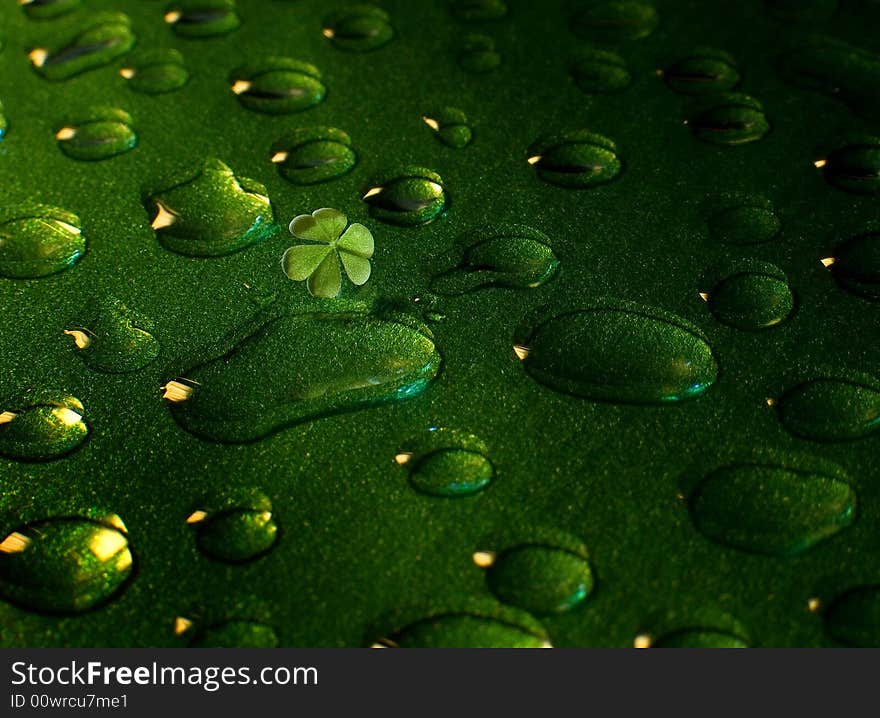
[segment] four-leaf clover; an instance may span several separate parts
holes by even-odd
[[[287,249],[281,259],[282,268],[287,277],[295,281],[307,280],[308,291],[314,296],[321,298],[336,298],[339,294],[342,282],[340,260],[347,276],[357,286],[363,285],[370,278],[371,268],[369,260],[374,251],[374,241],[369,229],[358,223],[352,223],[346,230],[347,218],[341,211],[330,208],[321,208],[309,214],[296,216],[289,225],[290,232],[297,238],[318,243],[314,244],[293,246]]]

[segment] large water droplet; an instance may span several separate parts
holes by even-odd
[[[187,523],[195,528],[197,545],[204,554],[214,559],[229,563],[241,563],[253,560],[263,555],[273,547],[278,537],[278,528],[273,515],[271,502],[265,495],[254,491],[232,495],[220,500],[208,500],[187,518]]]
[[[715,382],[718,368],[710,347],[698,329],[680,317],[652,307],[621,301],[562,313],[524,324],[515,338],[515,350],[527,373],[538,382],[554,390],[590,399],[640,404],[676,402],[699,396]]]
[[[299,112],[315,105],[322,101],[326,94],[326,89],[321,80],[321,73],[314,65],[285,57],[271,57],[258,64],[243,67],[232,73],[230,77],[231,89],[237,96],[240,103],[248,109],[269,114],[286,114]]]
[[[59,17],[72,11],[80,6],[80,0],[18,0],[22,4],[25,12],[29,18],[38,20],[51,19]]]
[[[683,628],[661,636],[651,644],[653,648],[710,648],[743,649],[749,647],[745,640],[737,636],[718,629],[708,628]]]
[[[799,554],[850,525],[854,521],[856,512],[856,497],[852,488],[845,482],[827,475],[779,466],[750,464],[736,464],[717,469],[702,481],[690,499],[691,516],[698,530],[709,538],[727,546],[754,553],[776,556],[787,556]]]
[[[103,521],[80,517],[62,517],[33,522],[16,529],[0,541],[0,596],[26,609],[49,613],[78,613],[103,604],[122,589],[131,572],[133,561],[124,525],[118,517],[113,516]]]
[[[550,646],[546,635],[538,623],[528,615],[512,609],[502,610],[463,610],[437,611],[412,622],[388,636],[382,643],[387,646],[406,648],[545,648]]]
[[[726,200],[719,201],[708,217],[707,222],[710,236],[714,241],[739,246],[758,244],[771,241],[777,238],[782,228],[782,224],[771,201],[763,197],[754,195],[737,197]]]
[[[0,275],[10,278],[36,278],[51,275],[73,266],[85,252],[86,240],[82,233],[80,220],[76,215],[59,208],[41,205],[21,209],[19,215],[0,224]]]
[[[57,130],[55,136],[59,146],[64,154],[74,159],[89,161],[104,160],[129,151],[137,145],[138,138],[132,127],[132,117],[122,109],[110,107],[97,107],[84,115],[68,120]]]
[[[609,139],[586,130],[579,130],[544,136],[532,144],[527,151],[527,162],[535,168],[540,178],[550,183],[569,188],[586,188],[609,182],[618,176],[623,166],[615,143]]]
[[[833,277],[841,287],[847,291],[864,298],[880,302],[880,232],[870,232],[852,238],[837,246],[834,250],[833,262],[828,265]]]
[[[656,28],[659,22],[659,17],[655,8],[647,3],[628,0],[620,0],[609,2],[599,2],[589,5],[574,16],[571,26],[573,32],[583,39],[612,44],[644,38],[651,34]]]
[[[739,93],[720,93],[707,96],[695,105],[689,115],[688,124],[696,138],[710,143],[724,145],[738,145],[757,141],[769,132],[770,128],[761,103],[753,97]]]
[[[451,10],[457,19],[465,21],[477,21],[498,20],[503,18],[507,13],[507,7],[504,0],[450,0]]]
[[[461,43],[457,60],[460,67],[470,73],[481,74],[494,70],[501,65],[501,55],[496,50],[494,40],[488,36],[476,34],[472,34],[465,37]]]
[[[398,450],[394,460],[409,471],[409,481],[416,490],[429,495],[454,498],[471,495],[485,489],[494,478],[494,467],[489,459],[486,444],[476,436],[452,429],[432,427],[428,431],[412,438]]]
[[[182,0],[169,7],[164,16],[165,21],[172,26],[175,33],[183,37],[197,38],[210,37],[225,34],[235,30],[240,26],[241,22],[236,10],[235,0]]]
[[[292,425],[333,413],[352,411],[371,405],[419,395],[436,376],[441,358],[426,330],[414,327],[405,320],[384,319],[361,312],[293,314],[271,307],[215,346],[203,352],[201,360],[179,372],[196,387],[186,399],[169,405],[176,419],[187,430],[205,439],[234,443],[252,441]]]
[[[274,229],[272,207],[264,186],[254,180],[236,176],[228,166],[216,159],[209,159],[196,176],[150,195],[146,202],[149,211],[154,213],[152,224],[160,242],[168,249],[186,255],[204,257],[224,255],[243,249],[266,238]]]
[[[357,157],[351,146],[351,140],[347,133],[335,128],[319,127],[318,128],[298,129],[280,139],[271,146],[271,159],[278,167],[280,174],[286,179],[296,184],[308,185],[331,180],[346,174],[356,165]]]
[[[135,44],[135,37],[131,30],[131,21],[125,14],[119,13],[106,12],[93,14],[77,35],[64,44],[54,48],[34,47],[28,55],[34,68],[40,75],[49,80],[63,80],[84,72],[104,66],[127,52]]]
[[[437,173],[422,167],[411,166],[403,168],[400,172],[381,178],[364,192],[362,198],[370,207],[370,212],[373,217],[386,222],[403,226],[412,226],[424,224],[436,218],[445,209],[447,198],[442,179]]]
[[[120,75],[127,80],[129,85],[133,90],[146,94],[161,94],[178,90],[188,82],[189,74],[185,66],[182,54],[174,49],[145,51],[128,61],[127,66],[120,70]]]
[[[383,47],[393,38],[394,34],[388,13],[378,7],[370,5],[356,5],[331,13],[325,20],[323,26],[323,34],[337,48],[353,52],[367,52]]]
[[[839,189],[856,194],[872,195],[880,193],[880,140],[872,138],[844,146],[831,152],[821,166],[826,181]]]
[[[83,405],[78,399],[53,390],[43,390],[29,393],[17,400],[7,401],[0,407],[0,456],[26,461],[46,461],[60,458],[78,448],[88,436],[89,428],[83,416],[84,412]]]
[[[433,132],[437,139],[445,145],[457,149],[462,149],[471,143],[473,133],[466,115],[462,110],[451,107],[443,107],[422,116],[422,120]]]
[[[278,648],[279,640],[275,631],[271,626],[254,621],[233,619],[207,627],[197,634],[189,645],[200,648]]]
[[[673,64],[662,72],[668,86],[676,92],[694,95],[727,91],[735,87],[740,82],[740,75],[733,57],[724,51],[711,48],[698,48],[689,55]]]
[[[767,13],[778,20],[790,22],[816,22],[829,20],[837,9],[838,0],[764,0]]]
[[[880,585],[867,585],[850,589],[833,600],[825,615],[826,630],[833,639],[845,645],[856,647],[880,647]]]
[[[718,321],[738,329],[750,331],[774,327],[784,321],[794,309],[794,297],[784,272],[772,264],[755,260],[741,260],[725,264],[712,271],[704,280],[704,290],[701,295],[707,303],[709,309]]]
[[[610,51],[591,47],[580,49],[572,59],[569,66],[571,75],[579,89],[587,94],[598,93],[609,93],[622,91],[631,84],[632,78],[625,60],[618,54]]]
[[[460,260],[454,267],[435,276],[431,284],[432,290],[438,293],[452,296],[464,294],[485,287],[502,287],[520,289],[539,287],[554,277],[559,267],[559,262],[549,245],[549,239],[543,232],[521,225],[502,225],[483,229],[470,233],[466,239],[467,245]]]
[[[880,385],[870,386],[859,382],[833,378],[817,378],[800,384],[787,391],[777,403],[780,419],[787,430],[800,437],[818,441],[845,441],[858,439],[866,436],[880,428]]]

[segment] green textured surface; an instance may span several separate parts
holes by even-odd
[[[0,13],[0,94],[7,131],[0,141],[0,223],[37,201],[78,215],[88,250],[72,268],[38,279],[0,279],[0,413],[44,390],[80,399],[90,432],[82,446],[55,461],[28,463],[0,457],[0,539],[24,524],[59,517],[122,517],[135,564],[130,579],[106,603],[78,615],[57,617],[0,600],[0,645],[183,646],[191,642],[310,646],[368,645],[380,637],[404,636],[404,643],[542,644],[544,633],[554,646],[631,646],[637,635],[672,636],[667,644],[836,645],[833,638],[877,645],[877,592],[867,591],[837,608],[832,631],[823,622],[824,609],[845,592],[880,582],[880,468],[877,431],[839,444],[796,437],[767,403],[806,380],[880,375],[880,304],[843,289],[819,261],[844,239],[880,230],[877,197],[834,188],[813,165],[847,140],[879,132],[869,121],[875,70],[855,69],[842,101],[786,82],[777,67],[780,53],[817,33],[877,53],[880,4],[871,0],[840,0],[836,12],[807,21],[778,18],[760,2],[656,1],[657,29],[610,32],[610,49],[626,62],[631,83],[579,64],[611,92],[584,93],[569,71],[589,43],[570,28],[578,4],[509,0],[502,19],[467,22],[440,0],[382,0],[395,36],[370,53],[343,49],[322,36],[322,20],[341,4],[313,0],[237,0],[240,28],[211,37],[183,37],[163,21],[165,2],[84,0],[74,12],[49,20],[31,19],[14,1],[4,0]],[[357,302],[443,317],[429,325],[443,363],[437,379],[419,396],[299,423],[251,444],[217,444],[182,430],[162,397],[162,387],[197,345],[217,341],[271,301],[288,311],[328,311]],[[629,302],[676,314],[703,334],[719,366],[718,379],[697,397],[661,405],[603,403],[556,391],[530,377],[512,349],[522,319]],[[686,499],[703,478],[732,463],[780,466],[846,481],[858,497],[852,524],[795,556],[767,556],[711,541],[694,526]],[[267,187],[278,231],[237,253],[210,257],[177,255],[158,242],[144,198],[193,177],[210,157]],[[119,73],[127,57],[67,79],[47,81],[27,61],[31,47],[57,47],[100,11],[125,12],[137,41],[132,53],[177,49],[190,78],[182,88],[161,94],[138,93]],[[565,541],[586,547],[594,586],[572,610],[531,618],[497,602],[472,554],[534,544],[571,550]],[[375,242],[371,279],[360,289],[346,282],[339,300],[318,300],[281,272],[280,255],[298,241],[286,231],[290,219],[329,206],[371,229]],[[683,122],[693,113],[693,98],[674,92],[656,72],[708,46],[732,55],[742,80],[733,90],[759,100],[771,130],[759,140],[732,147],[701,141]],[[433,279],[476,233],[515,223],[544,232],[559,263],[559,275],[535,289],[492,287],[440,298],[427,297]],[[718,322],[698,295],[707,269],[743,259],[772,263],[783,272],[796,298],[793,314],[770,330],[742,331]],[[455,498],[419,493],[394,459],[402,445],[432,425],[478,436],[495,471],[485,490]],[[150,321],[160,356],[140,369],[114,374],[97,371],[76,354],[69,330],[97,300],[118,301]],[[202,553],[187,518],[211,496],[268,496],[277,530],[275,543],[253,560],[230,565]],[[581,130],[613,140],[623,169],[599,187],[567,188],[541,181],[526,152],[543,134]],[[297,114],[263,114],[247,109],[230,89],[230,76],[281,55],[318,67],[326,98]],[[299,128],[336,127],[349,135],[358,164],[326,184],[292,185],[271,161],[274,144]],[[447,196],[446,211],[427,225],[395,226],[371,215],[362,193],[413,165],[439,173]],[[68,118],[87,118],[108,105],[129,113],[137,147],[102,161],[80,161],[63,153],[53,135]],[[782,222],[779,236],[762,244],[722,243],[708,231],[711,209],[733,194],[770,199]],[[442,107],[460,108],[472,129],[472,141],[460,150],[438,141],[422,117]],[[460,57],[471,33],[490,37],[501,64],[476,75]],[[835,405],[844,421],[878,416],[868,395],[852,412]],[[524,576],[552,582],[554,560]],[[289,346],[290,357],[323,348],[315,337],[311,347]],[[267,362],[260,391],[279,379]],[[176,636],[176,617],[194,625]]]

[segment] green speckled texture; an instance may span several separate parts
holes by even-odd
[[[123,520],[135,566],[126,584],[105,604],[77,615],[51,616],[0,600],[0,646],[184,646],[194,642],[298,646],[362,646],[410,626],[405,643],[499,645],[632,646],[637,636],[686,636],[668,642],[829,647],[843,641],[878,644],[876,590],[839,608],[833,632],[822,619],[836,596],[880,582],[880,468],[877,432],[854,441],[822,443],[792,435],[769,404],[800,380],[880,374],[880,304],[844,290],[820,262],[847,238],[880,230],[876,197],[833,187],[813,164],[837,147],[880,130],[833,96],[785,82],[777,67],[780,53],[817,33],[877,53],[880,5],[872,0],[839,0],[835,13],[809,22],[776,19],[761,1],[656,0],[656,27],[643,37],[602,45],[622,57],[633,82],[619,92],[584,94],[568,70],[588,41],[571,30],[571,15],[592,3],[508,1],[504,18],[477,22],[458,19],[444,0],[377,0],[395,30],[392,40],[370,53],[341,50],[322,34],[323,18],[342,4],[323,0],[237,0],[240,28],[210,37],[185,37],[166,24],[161,0],[84,0],[76,11],[50,20],[32,19],[11,0],[0,9],[0,99],[8,127],[0,143],[0,209],[4,215],[37,201],[78,215],[88,250],[74,266],[50,277],[0,280],[0,413],[37,390],[79,398],[91,433],[79,449],[55,461],[28,463],[0,457],[0,538],[26,523],[57,517],[118,515]],[[196,438],[176,423],[161,391],[183,355],[224,336],[270,302],[289,311],[328,311],[346,301],[445,316],[430,325],[443,363],[435,381],[418,396],[300,423],[254,443],[223,444]],[[718,378],[704,393],[685,401],[653,406],[600,402],[555,391],[529,377],[513,350],[515,328],[533,309],[546,306],[544,317],[601,302],[633,302],[677,315],[701,331],[719,364]],[[858,499],[853,523],[794,557],[767,556],[709,540],[694,527],[687,502],[697,484],[721,466],[745,463],[786,467],[847,482]],[[266,187],[278,227],[260,242],[225,256],[195,257],[170,252],[157,239],[143,198],[192,177],[212,157]],[[503,528],[515,526],[519,545],[556,531],[586,546],[595,585],[570,611],[530,619],[497,602],[472,555]],[[499,224],[523,224],[545,233],[560,264],[559,276],[535,289],[484,288],[455,297],[431,298],[425,292],[463,235]],[[51,81],[34,72],[28,50],[63,46],[87,21],[105,10],[128,14],[137,51],[179,50],[190,79],[180,90],[153,95],[135,91],[118,71],[131,66],[126,55],[69,79]],[[281,271],[280,255],[296,241],[285,228],[290,218],[331,206],[370,229],[375,239],[372,276],[361,289],[346,283],[340,300],[318,300]],[[673,91],[656,72],[708,46],[731,53],[742,79],[733,91],[758,99],[771,129],[761,138],[735,147],[702,142],[685,124],[693,99]],[[771,263],[784,272],[798,302],[790,318],[773,328],[751,333],[718,323],[699,296],[701,275],[711,266],[744,258]],[[485,490],[456,499],[417,492],[394,460],[400,446],[432,425],[480,436],[495,474]],[[154,362],[124,375],[98,372],[79,359],[65,323],[98,299],[112,296],[149,320],[161,351]],[[268,552],[249,562],[227,566],[201,553],[187,516],[208,497],[260,491],[270,500],[278,538]],[[549,184],[527,163],[527,149],[543,134],[584,130],[613,140],[622,169],[609,183],[578,189]],[[230,88],[232,73],[276,55],[316,65],[327,96],[297,114],[265,114],[245,108]],[[348,133],[358,160],[351,173],[305,187],[287,182],[271,162],[273,144],[298,128],[333,127]],[[446,209],[429,224],[396,227],[370,215],[362,193],[408,166],[427,168],[442,177]],[[129,112],[138,146],[108,160],[85,162],[64,155],[53,135],[67,117],[87,117],[100,105]],[[782,222],[776,239],[747,247],[710,239],[706,208],[735,193],[770,199]],[[437,141],[422,115],[447,105],[465,112],[474,138],[457,150]],[[489,37],[492,53],[482,50],[462,61],[461,50],[473,33]],[[847,97],[867,101],[870,69],[849,84]],[[445,630],[421,618],[462,614]]]

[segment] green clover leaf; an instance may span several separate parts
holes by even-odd
[[[355,223],[347,227],[347,217],[340,211],[330,208],[321,208],[309,214],[296,216],[289,225],[290,231],[295,237],[318,244],[292,246],[286,250],[281,259],[282,269],[287,277],[295,281],[307,280],[307,287],[312,296],[322,298],[334,298],[338,296],[342,285],[340,262],[348,278],[357,286],[367,283],[371,273],[370,259],[374,252],[374,242],[371,232],[363,225]]]

